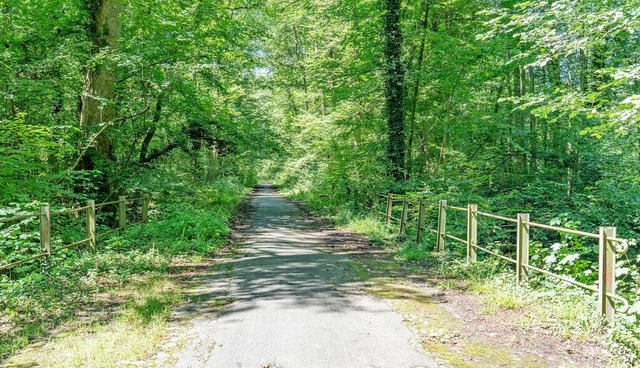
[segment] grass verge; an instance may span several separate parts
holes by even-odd
[[[154,203],[155,220],[146,225],[128,229],[126,235],[100,241],[98,253],[91,253],[78,250],[54,257],[49,272],[33,272],[19,279],[0,277],[0,364],[7,366],[80,366],[107,367],[129,365],[147,356],[163,337],[165,326],[174,307],[182,301],[182,280],[201,267],[211,267],[210,258],[224,243],[230,232],[229,222],[241,200],[248,194],[249,190],[231,181],[223,180],[208,186],[193,188],[179,197],[165,193],[166,201]]]
[[[174,281],[168,280],[161,275],[157,275],[135,285],[124,287],[109,294],[122,302],[109,318],[101,318],[97,316],[91,316],[70,322],[53,338],[47,339],[30,349],[26,349],[6,362],[6,367],[19,366],[70,367],[109,367],[135,365],[142,359],[150,355],[163,340],[166,334],[166,328],[172,309],[182,301],[179,285]]]

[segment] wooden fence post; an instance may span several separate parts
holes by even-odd
[[[390,225],[391,223],[392,212],[393,204],[392,194],[390,192],[387,196],[386,215],[386,221],[387,225]]]
[[[401,235],[405,235],[406,231],[406,227],[408,212],[408,202],[406,197],[404,197],[403,200],[402,212],[401,217],[399,234]]]
[[[86,211],[86,235],[89,240],[89,245],[92,251],[95,251],[96,247],[96,240],[95,217],[95,200],[87,200],[86,203],[87,208]]]
[[[120,235],[123,235],[126,227],[126,197],[124,196],[119,196],[118,211],[118,227],[120,230]]]
[[[40,207],[40,217],[39,221],[40,229],[40,237],[41,249],[42,253],[46,255],[48,259],[51,255],[51,233],[50,210],[49,205]]]
[[[467,261],[472,263],[477,261],[477,252],[476,248],[477,242],[477,205],[473,204],[468,204],[467,219]]]
[[[417,240],[416,240],[418,244],[421,244],[423,240],[423,236],[425,224],[425,200],[420,198],[419,203],[418,221],[417,226]]]
[[[144,223],[148,222],[148,211],[150,199],[149,197],[150,196],[145,194],[143,197],[142,208],[142,222]]]
[[[439,205],[438,217],[437,240],[437,250],[440,252],[444,251],[445,247],[446,222],[446,212],[447,200],[440,200]]]
[[[40,207],[40,215],[39,219],[41,251],[45,256],[41,264],[42,271],[46,275],[48,275],[50,271],[51,245],[51,233],[50,210],[49,205]]]
[[[599,232],[599,305],[601,314],[610,322],[613,322],[614,318],[615,307],[614,300],[606,295],[615,293],[615,270],[616,266],[615,261],[616,258],[614,246],[608,238],[616,237],[616,227],[600,227]]]
[[[529,247],[530,227],[528,223],[530,219],[530,215],[527,213],[519,213],[517,216],[517,233],[516,256],[516,283],[519,287],[524,282],[528,282],[528,271],[527,267],[529,264]]]

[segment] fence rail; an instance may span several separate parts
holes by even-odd
[[[0,219],[0,224],[12,223],[29,218],[39,217],[39,234],[41,250],[40,254],[21,260],[5,264],[0,264],[0,271],[9,270],[42,258],[49,259],[54,253],[88,243],[91,250],[95,252],[98,239],[114,232],[118,231],[122,234],[127,227],[139,223],[144,223],[148,221],[148,213],[150,197],[146,196],[130,199],[121,195],[117,201],[106,202],[96,205],[94,200],[88,200],[85,206],[77,208],[72,208],[54,212],[50,211],[50,205],[42,206],[39,213],[26,214],[3,219]],[[84,211],[86,220],[85,226],[86,238],[75,242],[57,247],[52,249],[51,242],[51,217],[73,214],[77,214]],[[114,204],[118,204],[118,226],[114,229],[109,230],[97,235],[96,230],[96,208]],[[141,216],[142,220],[136,223],[127,224],[127,203],[141,202],[142,202]]]
[[[8,223],[17,221],[33,217],[37,217],[40,216],[40,213],[31,213],[33,214],[28,214],[20,215],[9,218],[4,219],[0,219],[0,224],[4,223]]]
[[[379,210],[375,204],[373,212],[384,216],[387,224],[399,223],[399,233],[405,236],[408,223],[408,213],[416,210],[409,208],[409,203],[418,201],[417,233],[416,242],[422,243],[425,230],[436,234],[435,249],[441,252],[445,250],[447,238],[466,245],[467,251],[467,261],[472,262],[477,262],[477,252],[481,251],[515,265],[516,277],[516,285],[528,282],[529,272],[534,271],[552,277],[598,294],[598,310],[608,321],[613,321],[616,308],[615,301],[620,301],[624,305],[618,310],[625,311],[629,308],[629,303],[626,299],[615,293],[617,255],[625,253],[629,250],[628,240],[616,237],[616,227],[600,227],[598,233],[593,233],[538,223],[531,221],[529,213],[519,213],[515,218],[479,211],[476,204],[468,204],[466,208],[449,205],[446,200],[439,201],[437,207],[437,222],[436,229],[429,229],[425,226],[426,214],[425,216],[426,204],[424,199],[409,198],[401,195],[387,194],[380,194],[375,197],[386,199],[386,207],[384,212]],[[529,253],[530,232],[531,228],[536,228],[591,238],[598,240],[598,285],[588,285],[564,275],[560,275],[530,264]],[[478,245],[478,217],[484,217],[507,222],[516,225],[516,258],[514,259]],[[466,213],[466,239],[454,235],[447,232],[447,209]],[[400,218],[393,216],[394,204],[402,200],[402,208]]]

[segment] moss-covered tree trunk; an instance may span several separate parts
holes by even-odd
[[[103,124],[108,124],[114,119],[114,105],[116,82],[115,68],[110,61],[109,57],[99,58],[97,63],[88,66],[84,81],[82,97],[82,105],[79,123],[88,136],[98,134],[95,140],[95,149],[88,150],[80,162],[80,169],[95,169],[97,159],[114,159],[111,141],[106,134],[107,129]],[[90,16],[89,31],[93,44],[92,54],[102,53],[107,55],[117,50],[121,29],[121,18],[122,6],[119,0],[84,0]]]

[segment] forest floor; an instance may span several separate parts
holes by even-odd
[[[191,291],[193,301],[179,313],[172,335],[149,365],[178,367],[221,366],[286,368],[297,367],[536,367],[603,367],[608,365],[606,350],[596,344],[562,338],[545,329],[522,325],[519,311],[487,311],[479,297],[464,291],[463,281],[453,290],[438,288],[442,280],[429,279],[428,273],[414,265],[397,261],[390,250],[373,245],[365,238],[335,228],[314,217],[301,205],[285,200],[270,189],[263,189],[250,200],[248,218],[237,225],[237,238],[228,263],[221,264],[211,272],[200,275]]]

